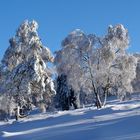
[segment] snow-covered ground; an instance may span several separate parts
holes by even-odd
[[[26,118],[22,119],[18,122],[15,122],[15,120],[11,120],[8,122],[0,122],[0,140],[140,140],[140,99],[136,98],[130,101],[121,102],[121,103],[116,100],[110,101],[106,107],[98,110],[94,107],[90,107],[82,109],[67,111],[62,112],[62,111],[49,114],[48,113],[42,114],[40,113],[31,115]]]

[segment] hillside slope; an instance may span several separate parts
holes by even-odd
[[[18,123],[11,119],[8,123],[0,122],[0,140],[140,140],[140,100],[136,99],[131,100],[133,101],[128,101],[120,103],[116,100],[110,101],[106,107],[102,109],[98,110],[94,107],[90,107],[82,109],[60,112],[56,112],[51,114],[35,114],[28,116],[28,118],[21,119]]]

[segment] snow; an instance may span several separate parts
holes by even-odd
[[[17,30],[16,35],[10,39],[9,44],[10,42],[10,45],[7,49],[2,60],[0,67],[0,94],[5,101],[6,99],[6,102],[4,102],[0,101],[0,110],[1,110],[6,113],[9,114],[9,112],[13,112],[16,107],[20,105],[20,109],[21,108],[30,104],[31,100],[34,99],[32,102],[35,106],[36,102],[43,112],[43,106],[49,106],[52,97],[55,92],[54,86],[51,77],[52,73],[48,66],[48,63],[52,62],[54,58],[53,57],[50,50],[43,45],[37,31],[38,27],[38,25],[36,21],[29,21],[27,20],[21,24]],[[8,109],[3,109],[3,108],[7,108]],[[24,98],[24,103],[23,101]]]
[[[94,107],[89,107],[81,109],[66,111],[58,111],[51,113],[33,113],[26,118],[20,119],[17,123],[13,118],[8,122],[0,122],[0,140],[57,140],[140,140],[140,99],[136,98],[130,101],[120,102],[117,100],[110,101],[107,106],[103,108],[98,110]]]

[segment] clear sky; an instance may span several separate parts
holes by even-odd
[[[2,58],[5,51],[9,45],[9,38],[15,35],[16,30],[21,23],[26,19],[31,20],[33,19],[37,21],[39,25],[38,31],[44,45],[49,47],[52,52],[59,49],[62,41],[66,37],[68,33],[77,28],[79,28],[88,34],[90,33],[94,33],[101,36],[105,34],[107,30],[109,24],[115,25],[116,24],[121,23],[128,29],[130,38],[131,40],[130,45],[129,52],[140,52],[140,0],[0,0],[0,46],[1,50],[0,51],[0,59]]]

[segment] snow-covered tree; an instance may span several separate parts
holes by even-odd
[[[31,102],[35,105],[40,106],[44,111],[51,103],[51,98],[55,93],[53,82],[51,78],[52,73],[51,72],[47,65],[48,62],[53,62],[53,57],[49,49],[43,45],[40,38],[39,37],[37,32],[38,26],[37,22],[33,20],[32,22],[27,21],[23,22],[18,29],[16,35],[12,38],[10,40],[10,45],[6,51],[1,63],[0,69],[1,79],[1,95],[7,95],[7,97],[14,98],[15,103],[19,106],[22,107]]]
[[[87,35],[82,31],[78,29],[72,32],[63,40],[62,45],[62,49],[56,53],[55,62],[58,74],[63,74],[67,75],[68,84],[72,86],[74,90],[80,93],[80,89],[86,89],[88,93],[94,93],[96,103],[97,107],[102,107],[106,100],[102,101],[102,97],[106,97],[109,92],[114,93],[114,91],[119,95],[124,96],[128,92],[132,91],[131,81],[135,78],[136,60],[133,56],[129,55],[125,50],[127,49],[129,42],[128,31],[120,24],[113,27],[110,25],[108,29],[108,34],[101,38],[94,35]]]
[[[56,81],[57,83],[57,88],[56,93],[57,91],[56,97],[56,101],[58,105],[57,106],[61,108],[63,109],[61,110],[69,110],[70,102],[69,101],[69,97],[68,99],[69,95],[69,88],[67,83],[67,79],[66,75],[60,75],[62,76],[58,76]]]
[[[136,71],[136,77],[133,81],[132,83],[134,90],[134,92],[138,92],[139,94],[140,90],[140,53],[137,53],[133,55],[138,59],[138,61]]]
[[[75,109],[77,109],[76,96],[73,89],[71,89],[73,88],[69,86],[67,82],[67,76],[63,74],[57,77],[57,82],[56,80],[57,84],[57,88],[56,93],[57,91],[56,98],[57,106],[63,110],[69,110],[72,105]]]

